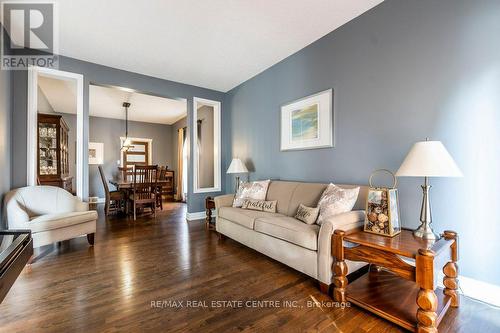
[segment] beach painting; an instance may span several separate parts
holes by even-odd
[[[333,89],[330,89],[308,96],[284,105],[281,108],[281,151],[309,149],[328,148],[334,146],[333,134],[334,130],[333,103]]]
[[[292,125],[291,123],[292,131],[291,130],[292,137],[292,141],[301,141],[308,140],[317,139],[319,135],[319,129],[318,125],[319,119],[319,113],[318,115],[319,105],[314,103],[313,105],[300,109],[292,111],[291,119]]]

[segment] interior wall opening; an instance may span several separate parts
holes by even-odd
[[[124,205],[114,204],[112,197],[115,192],[123,192],[128,199],[136,181],[134,171],[140,166],[154,165],[158,167],[157,173],[159,189],[158,195],[164,201],[173,201],[186,202],[186,187],[184,180],[187,176],[186,150],[187,124],[187,102],[183,99],[173,99],[133,90],[128,88],[91,84],[89,90],[89,199],[120,210],[124,210]]]

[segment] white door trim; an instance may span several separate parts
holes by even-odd
[[[77,119],[76,152],[76,193],[79,198],[84,200],[83,193],[89,192],[83,190],[88,188],[88,179],[83,179],[84,169],[83,160],[84,162],[83,131],[83,83],[84,85],[83,75],[49,68],[30,66],[28,69],[28,98],[27,131],[27,186],[33,186],[37,184],[37,136],[38,128],[37,124],[38,102],[38,75],[41,75],[57,79],[75,80],[77,85]]]
[[[195,97],[193,99],[193,119],[192,123],[193,141],[193,153],[192,157],[193,161],[193,193],[202,193],[217,192],[221,191],[221,103],[222,102]],[[197,122],[198,118],[197,114],[198,104],[209,105],[213,107],[214,113],[214,181],[214,186],[209,188],[200,188],[198,185],[198,171],[199,167],[198,148],[197,142],[198,142]]]
[[[147,158],[148,162],[148,165],[152,165],[152,155],[153,139],[147,138],[140,138],[128,137],[128,139],[132,141],[143,142],[148,143],[148,154]],[[123,155],[120,151],[120,166],[123,167],[124,163],[123,159]],[[126,139],[126,137],[120,137],[120,147],[122,147],[124,142]]]

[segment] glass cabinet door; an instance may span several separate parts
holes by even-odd
[[[61,163],[61,174],[64,175],[69,174],[69,156],[68,137],[68,133],[65,128],[62,126],[60,127],[61,133],[60,137]]]
[[[39,123],[38,129],[39,131],[39,175],[58,175],[57,150],[57,125],[48,123]]]

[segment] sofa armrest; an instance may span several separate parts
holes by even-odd
[[[26,229],[29,222],[30,218],[28,214],[19,203],[16,199],[13,194],[9,193],[5,196],[4,205],[4,218],[6,222],[7,229]]]
[[[67,206],[63,208],[65,209],[63,210],[70,212],[70,211],[81,212],[88,211],[89,209],[89,204],[86,202],[75,196],[71,195],[70,199],[71,200],[67,202]]]
[[[320,228],[318,240],[318,280],[326,284],[331,284],[332,274],[331,268],[333,261],[331,240],[333,234],[336,229],[349,230],[363,225],[365,216],[365,210],[357,210],[336,215],[324,221]]]
[[[231,207],[234,199],[234,194],[228,194],[224,195],[216,196],[214,199],[216,209],[218,209],[221,207]]]
[[[86,202],[84,202],[76,198],[77,202],[75,202],[75,211],[79,212],[88,211],[89,209],[89,204]]]

